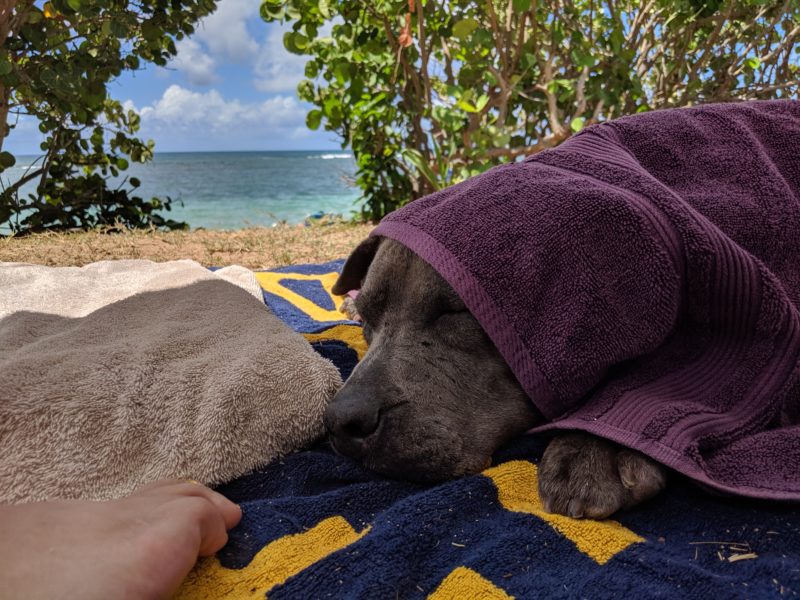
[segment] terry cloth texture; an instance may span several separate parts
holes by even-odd
[[[716,490],[751,497],[800,500],[800,103],[793,100],[715,105],[642,114],[591,127],[556,148],[519,163],[506,165],[414,202],[387,216],[372,234],[395,238],[429,262],[454,288],[494,342],[536,406],[551,422],[549,429],[581,429],[632,447]]]
[[[323,433],[322,414],[326,403],[342,383],[338,370],[267,309],[253,272],[234,266],[212,273],[191,260],[160,264],[147,261],[100,262],[80,268],[57,268],[17,264],[0,264],[0,502],[20,502],[54,498],[102,499],[122,496],[140,485],[165,477],[191,478],[211,485],[227,481],[305,445]]]
[[[217,489],[243,506],[243,522],[230,532],[230,543],[215,557],[202,560],[176,597],[182,600],[218,600],[222,598],[316,599],[327,598],[470,600],[474,599],[643,598],[683,599],[734,598],[796,598],[800,593],[800,509],[786,504],[710,496],[677,477],[660,497],[606,521],[578,521],[545,513],[537,493],[537,466],[544,444],[537,436],[525,436],[496,454],[493,466],[484,473],[433,486],[421,486],[384,479],[321,446],[295,453]],[[334,311],[341,299],[329,294],[341,262],[310,265],[257,274],[273,312],[310,339],[345,372],[350,370],[364,347],[359,328]]]

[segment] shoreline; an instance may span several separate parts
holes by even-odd
[[[60,233],[51,232],[15,237],[0,238],[0,262],[23,262],[53,266],[80,266],[102,260],[147,259],[159,262],[183,259],[192,259],[207,267],[221,267],[236,264],[254,270],[268,269],[292,264],[319,263],[347,257],[356,246],[375,226],[370,224],[333,223],[324,225],[256,227],[234,230],[216,230],[198,229],[187,231],[132,230],[119,233],[107,233],[95,231]]]
[[[284,224],[302,223],[316,214],[342,215],[341,220],[361,219],[361,190],[353,185],[357,168],[351,152],[301,149],[285,151],[228,151],[156,152],[153,160],[145,163],[130,162],[128,169],[109,179],[109,186],[130,189],[129,180],[135,177],[140,185],[130,191],[131,195],[147,199],[154,197],[171,200],[170,211],[162,208],[155,211],[164,218],[187,223],[192,228],[236,230]],[[2,180],[10,182],[20,179],[37,157],[20,155],[16,164],[3,172]],[[21,197],[36,193],[36,180],[32,180],[19,191]],[[0,234],[11,234],[9,222],[0,225]]]

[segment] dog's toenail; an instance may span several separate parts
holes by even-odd
[[[583,504],[580,500],[574,499],[569,502],[568,512],[569,516],[573,518],[582,518],[584,515],[584,509]]]

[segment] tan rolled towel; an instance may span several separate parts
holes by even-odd
[[[211,485],[227,481],[309,443],[321,434],[324,405],[342,384],[338,371],[264,306],[254,274],[238,266],[212,273],[194,262],[107,261],[80,268],[58,268],[6,263],[0,265],[0,501],[21,502],[53,498],[103,499],[122,496],[142,484],[165,477],[191,478]]]

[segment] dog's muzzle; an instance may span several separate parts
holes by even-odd
[[[324,424],[330,436],[330,441],[336,451],[354,458],[361,458],[365,454],[370,439],[376,436],[381,424],[381,405],[368,391],[354,385],[346,385],[337,394],[326,409],[324,416]]]

